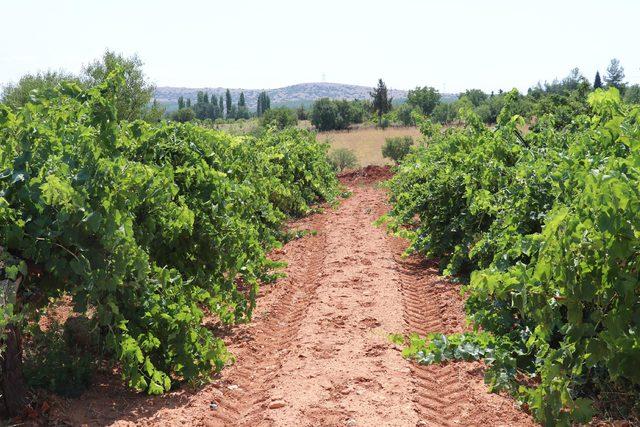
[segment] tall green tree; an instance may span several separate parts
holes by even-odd
[[[260,117],[261,116],[268,110],[270,109],[270,99],[268,95],[265,91],[262,91],[259,95],[258,97],[256,114]]]
[[[110,73],[118,68],[122,69],[124,74],[125,84],[118,86],[116,97],[116,102],[117,116],[118,120],[134,120],[143,117],[151,102],[156,87],[148,81],[142,69],[143,63],[137,55],[126,57],[120,54],[107,50],[102,57],[86,66],[83,70],[83,78],[88,86],[94,86],[99,85],[106,81],[107,77]]]
[[[229,118],[233,117],[231,113],[232,113],[232,100],[231,95],[229,89],[227,89],[225,94],[226,114],[228,118]]]
[[[603,86],[601,78],[599,71],[597,71],[594,79],[594,83],[593,85],[594,89],[602,88]]]
[[[248,119],[249,117],[249,113],[248,109],[246,105],[246,101],[244,93],[245,92],[241,92],[239,96],[237,111],[236,117],[240,119]]]
[[[624,87],[624,81],[625,77],[624,68],[620,65],[620,61],[614,57],[607,68],[607,73],[604,79],[609,87],[615,87],[621,91]]]
[[[418,87],[408,92],[408,97],[407,102],[411,105],[420,109],[423,114],[430,115],[440,100],[441,96],[438,90],[432,87]],[[469,93],[474,100],[482,98],[482,94],[486,99],[486,95],[481,91],[478,93],[473,89],[464,94]],[[474,102],[471,98],[470,102]]]
[[[224,100],[222,96],[222,94],[219,98],[218,104],[219,110],[219,116],[222,118],[224,118]]]
[[[182,109],[185,108],[185,101],[183,96],[179,96],[178,101],[178,109]]]
[[[381,123],[382,119],[382,115],[392,110],[392,98],[388,97],[388,91],[386,86],[382,79],[379,79],[378,86],[369,94],[372,98],[372,108],[374,112],[378,114],[378,123]]]

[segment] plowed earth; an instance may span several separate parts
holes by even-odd
[[[388,341],[389,333],[458,332],[466,328],[459,288],[443,279],[433,266],[416,258],[401,258],[406,242],[388,235],[371,223],[388,210],[385,192],[375,183],[388,176],[388,169],[368,168],[342,177],[343,182],[354,193],[336,208],[326,207],[324,211],[290,224],[294,229],[315,231],[285,245],[274,257],[288,262],[287,277],[262,287],[252,322],[235,328],[225,340],[238,361],[210,385],[194,390],[183,389],[158,397],[141,396],[124,390],[112,380],[105,380],[79,398],[58,402],[52,418],[74,425],[107,425],[312,426],[533,425],[532,420],[508,397],[488,393],[483,381],[483,367],[480,363],[462,362],[428,366],[417,366],[403,359],[398,348]]]

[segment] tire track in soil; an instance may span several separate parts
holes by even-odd
[[[413,401],[417,412],[422,417],[418,425],[431,426],[508,425],[512,426],[519,425],[526,426],[534,424],[529,415],[523,413],[509,397],[489,393],[483,380],[484,366],[479,362],[454,361],[443,364],[426,365],[410,364],[414,387]],[[404,317],[407,334],[416,333],[423,336],[429,333],[457,333],[471,330],[465,319],[463,299],[460,294],[460,287],[447,281],[439,275],[435,262],[428,262],[415,255],[404,259],[397,259],[402,278],[402,294],[404,306]],[[396,253],[401,253],[406,246],[406,242],[396,238]]]
[[[238,363],[227,369],[222,386],[227,385],[222,397],[219,398],[219,410],[214,413],[212,419],[206,420],[205,425],[262,425],[265,412],[269,410],[273,381],[280,376],[283,362],[292,351],[301,322],[310,303],[314,298],[322,265],[326,254],[326,236],[324,232],[325,217],[315,214],[309,224],[310,229],[316,231],[316,236],[305,236],[311,251],[304,251],[304,257],[296,257],[295,264],[288,260],[287,277],[278,281],[274,286],[281,286],[280,293],[273,304],[247,332],[245,349],[237,353]],[[296,252],[296,242],[287,246],[290,252]],[[232,348],[234,340],[230,339]]]

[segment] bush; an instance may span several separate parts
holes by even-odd
[[[179,123],[184,123],[192,121],[196,118],[194,110],[191,108],[182,108],[171,113],[170,118],[172,120]]]
[[[311,116],[311,123],[320,131],[325,131],[338,129],[339,120],[338,119],[338,107],[333,101],[327,98],[323,98],[314,103]]]
[[[357,164],[357,158],[355,154],[352,150],[345,148],[338,148],[329,153],[329,160],[334,168],[337,172],[341,172],[346,169],[356,168]]]
[[[326,98],[322,98],[314,103],[311,114],[311,123],[320,131],[338,130],[347,129],[351,124],[358,123],[362,123],[367,113],[365,103],[361,101],[333,100]]]
[[[296,126],[298,122],[298,118],[297,114],[294,110],[284,107],[278,107],[280,108],[275,108],[265,111],[261,119],[261,124],[265,127],[272,126],[280,130],[290,127]]]
[[[441,124],[447,124],[453,122],[457,117],[457,109],[454,103],[439,103],[434,109],[432,113],[431,118],[435,121]]]
[[[382,148],[382,154],[384,158],[388,158],[393,160],[396,164],[396,165],[400,163],[410,151],[413,144],[413,140],[411,136],[403,136],[399,137],[385,138],[385,143]]]
[[[397,117],[399,122],[406,126],[416,126],[416,121],[414,116],[413,109],[409,104],[405,103],[396,108],[395,113]]]

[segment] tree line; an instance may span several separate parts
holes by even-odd
[[[220,119],[227,119],[231,120],[242,119],[248,119],[253,116],[261,117],[267,111],[271,108],[271,103],[269,95],[264,91],[259,94],[255,113],[250,112],[246,102],[244,92],[241,92],[236,103],[234,103],[230,90],[228,88],[223,97],[201,91],[197,92],[196,102],[192,104],[191,98],[185,99],[182,95],[178,99],[178,109],[169,116],[172,120],[180,122],[187,122],[195,119],[202,120],[209,119],[213,121]]]

